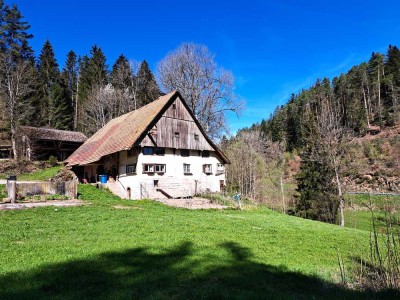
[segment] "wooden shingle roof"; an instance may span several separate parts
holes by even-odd
[[[74,142],[83,143],[88,139],[84,134],[80,132],[61,130],[50,128],[41,127],[21,126],[20,128],[23,133],[31,139],[38,140],[48,140],[57,141]]]
[[[142,140],[154,124],[178,96],[183,100],[178,91],[173,91],[157,99],[149,104],[138,109],[111,120],[102,128],[91,137],[69,157],[65,161],[69,166],[78,165],[84,165],[99,161],[104,156],[125,150],[129,150],[136,144]],[[219,155],[227,162],[230,162],[219,149],[207,137],[207,139]],[[195,120],[201,130],[204,132],[197,120]],[[192,114],[189,108],[187,107],[188,111]]]

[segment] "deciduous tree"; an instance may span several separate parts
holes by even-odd
[[[208,134],[213,138],[217,138],[227,130],[226,112],[230,111],[238,113],[241,109],[243,104],[234,93],[234,81],[232,73],[218,66],[214,60],[215,55],[210,52],[206,46],[189,43],[185,43],[167,55],[163,60],[159,62],[157,69],[159,78],[162,85],[166,90],[179,90],[189,105],[194,114]]]

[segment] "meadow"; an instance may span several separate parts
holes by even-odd
[[[0,211],[0,299],[40,298],[64,299],[113,298],[176,299],[199,298],[252,299],[267,298],[302,299],[388,298],[398,296],[392,291],[377,292],[353,290],[341,285],[337,256],[339,252],[347,268],[368,250],[369,232],[361,230],[341,227],[284,215],[265,208],[249,208],[242,211],[233,209],[221,210],[190,210],[168,207],[153,201],[123,201],[104,190],[100,190],[88,185],[79,185],[80,197],[86,204],[79,207],[57,208],[51,207],[14,211]]]

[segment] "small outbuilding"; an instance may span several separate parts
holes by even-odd
[[[56,157],[59,161],[63,161],[68,157],[88,139],[84,134],[80,132],[61,130],[50,128],[24,126],[20,126],[20,150],[24,157],[29,160],[46,160],[51,156]]]

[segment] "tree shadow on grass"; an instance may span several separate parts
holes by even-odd
[[[361,299],[372,298],[381,299],[397,295],[389,292],[384,293],[360,292],[350,290],[315,277],[289,271],[284,267],[277,267],[254,262],[250,250],[232,242],[219,245],[227,250],[229,259],[225,261],[203,256],[196,252],[193,244],[186,242],[160,254],[155,254],[144,248],[136,248],[121,252],[104,253],[91,259],[79,260],[63,263],[50,265],[31,271],[14,273],[10,273],[0,277],[0,299],[40,299],[44,298],[61,299],[90,299],[94,298],[107,299],[199,299],[203,298],[232,299],[264,299],[268,298],[291,299]]]

